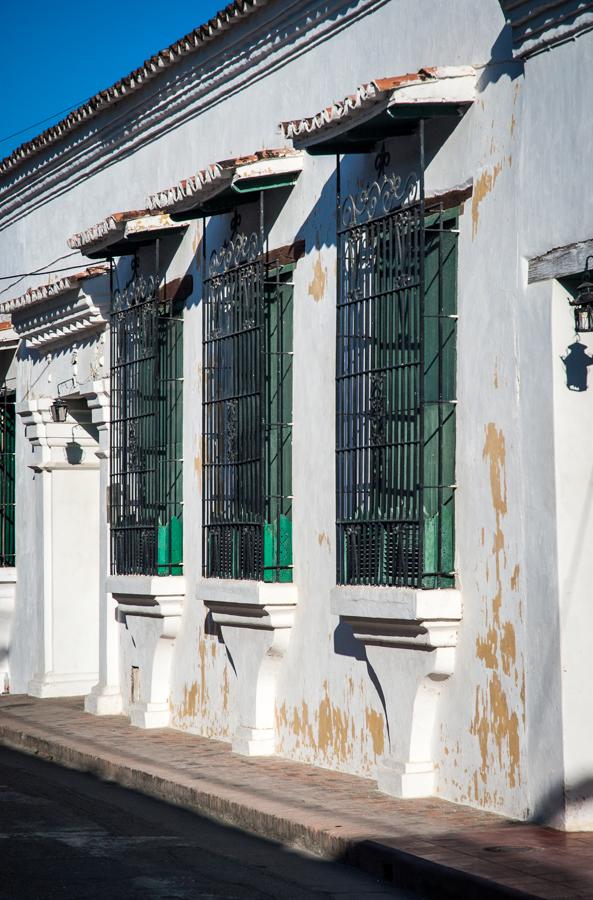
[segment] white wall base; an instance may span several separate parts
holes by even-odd
[[[97,681],[98,673],[80,673],[40,673],[35,675],[28,685],[27,691],[30,696],[41,698],[76,696],[87,695]]]

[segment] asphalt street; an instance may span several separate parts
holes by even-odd
[[[341,900],[376,900],[379,896],[404,899],[409,896],[344,865],[325,861],[281,846],[77,772],[0,748],[0,900],[189,900],[195,898],[242,900],[337,898]]]

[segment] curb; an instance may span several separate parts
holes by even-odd
[[[106,754],[98,756],[65,739],[58,741],[32,728],[24,730],[21,724],[8,723],[9,712],[4,710],[0,724],[0,745],[94,776],[161,801],[196,812],[217,822],[226,824],[279,843],[307,850],[327,859],[345,862],[391,884],[395,887],[418,894],[427,900],[504,900],[537,900],[536,895],[526,893],[465,871],[454,869],[375,841],[352,841],[288,817],[255,809],[248,805],[199,788],[195,783],[171,780],[145,766],[133,766]]]

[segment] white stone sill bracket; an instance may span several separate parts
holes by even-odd
[[[365,647],[367,658],[381,684],[385,700],[385,713],[390,726],[390,750],[377,764],[378,789],[395,796],[405,798],[431,796],[435,789],[435,764],[432,746],[438,703],[443,683],[453,674],[459,626],[462,616],[461,592],[451,589],[421,590],[402,588],[359,586],[336,586],[331,593],[331,611],[351,627],[354,635]]]
[[[236,696],[239,723],[232,742],[233,751],[248,756],[272,756],[276,750],[275,704],[278,675],[288,644],[298,602],[298,590],[294,584],[288,584],[212,579],[202,579],[198,585],[198,596],[210,611],[214,622],[219,625],[237,677]]]
[[[186,590],[185,578],[181,576],[128,576],[112,575],[106,579],[106,589],[117,603],[116,616],[119,622],[126,624],[129,617],[135,621],[135,628],[141,628],[141,646],[148,663],[142,667],[140,696],[130,707],[130,723],[140,728],[161,728],[170,725],[169,697],[171,670],[175,641],[179,632]]]

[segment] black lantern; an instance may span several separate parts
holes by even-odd
[[[575,332],[589,332],[593,331],[593,272],[589,267],[590,261],[593,261],[593,257],[589,256],[586,261],[584,276],[583,282],[578,286],[576,296],[570,300],[570,304],[574,308],[575,324]]]
[[[52,404],[50,408],[51,416],[54,423],[64,423],[66,420],[68,412],[68,408],[66,402],[58,397]]]

